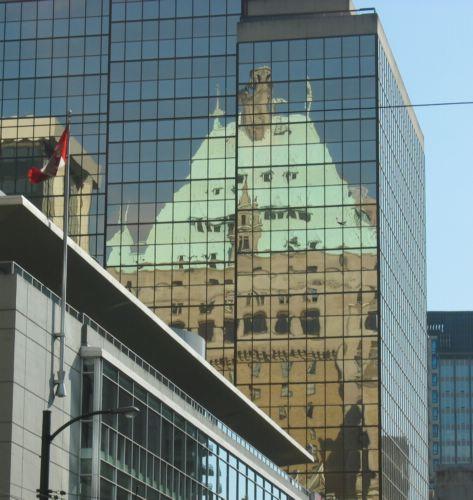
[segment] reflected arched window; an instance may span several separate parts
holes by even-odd
[[[263,312],[258,312],[254,314],[253,319],[253,332],[256,333],[264,333],[267,331],[267,327],[266,314]]]
[[[242,236],[241,238],[240,236],[238,250],[239,251],[249,250],[250,248],[250,243],[249,236]]]
[[[275,332],[279,334],[286,334],[290,332],[290,324],[291,318],[290,318],[288,313],[286,312],[281,312],[277,314],[277,318],[275,326]]]
[[[312,310],[307,310],[302,313],[301,318],[301,323],[302,329],[305,335],[312,336],[319,336],[320,332],[320,321],[319,319],[320,315],[320,311],[317,309],[310,309]]]
[[[244,324],[244,334],[259,333],[263,333],[267,332],[267,327],[266,314],[263,312],[258,312],[253,315],[247,315],[243,318]]]
[[[208,342],[212,341],[214,336],[214,330],[215,322],[212,320],[208,320],[210,321],[199,322],[198,332],[201,337]]]
[[[308,418],[313,418],[314,416],[314,407],[313,403],[309,402],[306,407],[306,414]]]
[[[378,329],[378,325],[377,312],[373,311],[369,311],[365,320],[365,329],[375,331],[379,330]]]
[[[290,372],[293,366],[293,362],[292,362],[285,361],[281,362],[281,374],[283,378],[289,378]]]
[[[251,315],[247,315],[243,318],[244,326],[244,334],[246,335],[252,333],[252,317]]]
[[[316,374],[317,366],[317,360],[313,359],[310,364],[308,368],[307,373],[311,375],[315,375]]]
[[[233,343],[235,340],[235,335],[236,327],[238,323],[237,319],[236,322],[232,319],[225,319],[224,322],[224,331],[223,329],[224,342],[229,342]]]

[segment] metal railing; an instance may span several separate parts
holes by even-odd
[[[185,392],[177,386],[170,380],[97,323],[87,315],[78,311],[71,306],[67,304],[67,312],[80,322],[90,327],[102,337],[130,359],[137,365],[181,398],[204,418],[209,421],[225,434],[249,452],[270,469],[283,479],[291,484],[291,486],[297,490],[309,495],[309,491],[304,488],[301,484],[282,470],[267,457],[201,405]],[[22,277],[26,281],[31,284],[59,306],[61,301],[60,297],[43,284],[15,262],[12,261],[8,262],[0,262],[0,274],[16,274]]]

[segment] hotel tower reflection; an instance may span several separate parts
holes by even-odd
[[[355,114],[348,120],[323,120],[324,98],[342,91],[343,82],[351,92],[374,90],[374,80],[368,77],[351,81],[322,80],[315,57],[323,50],[323,40],[239,44],[239,117],[237,165],[238,197],[242,206],[237,217],[237,315],[238,321],[237,352],[245,353],[244,359],[237,358],[237,384],[295,437],[311,446],[316,456],[316,465],[307,469],[293,468],[308,474],[305,478],[310,488],[328,492],[336,498],[376,495],[378,490],[377,383],[377,263],[375,177],[376,133],[374,116],[362,120]],[[362,41],[368,56],[373,56],[373,39]],[[348,142],[349,133],[358,134],[353,143]]]
[[[374,99],[374,37],[361,38],[363,56],[370,61],[365,76],[348,80],[325,80],[317,73],[318,61],[305,58],[308,49],[313,55],[324,40],[241,44],[239,50],[238,122],[225,120],[220,98],[216,96],[209,132],[194,152],[187,177],[161,189],[170,200],[158,207],[155,223],[137,227],[126,223],[127,209],[122,210],[122,229],[109,238],[107,266],[148,305],[173,326],[197,331],[207,341],[207,359],[299,441],[310,444],[316,456],[316,466],[294,468],[312,489],[331,491],[336,498],[378,494],[378,368],[376,172],[376,129],[374,111],[350,110],[349,119],[323,120],[324,103],[344,91],[345,99]],[[289,73],[289,57],[296,62],[293,52],[301,54],[299,73]],[[136,230],[146,233],[141,242],[138,246]]]

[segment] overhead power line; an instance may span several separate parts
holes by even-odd
[[[426,107],[449,106],[473,105],[473,101],[447,101],[443,102],[424,103],[412,104],[392,105],[382,106],[377,107],[383,109],[402,108],[419,107]]]
[[[327,104],[331,101],[314,101],[309,112],[335,112],[358,111],[362,111],[386,109],[397,109],[412,108],[433,107],[462,106],[473,105],[473,101],[450,101],[426,103],[410,104],[384,105],[374,106],[376,105],[370,105],[355,107],[327,108]],[[316,105],[320,105],[325,103],[325,107],[321,109]]]

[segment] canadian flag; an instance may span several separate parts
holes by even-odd
[[[50,178],[56,176],[59,168],[63,167],[67,164],[69,137],[69,127],[67,125],[54,149],[53,154],[49,160],[44,165],[41,169],[33,167],[28,170],[28,178],[31,184],[38,184]]]

